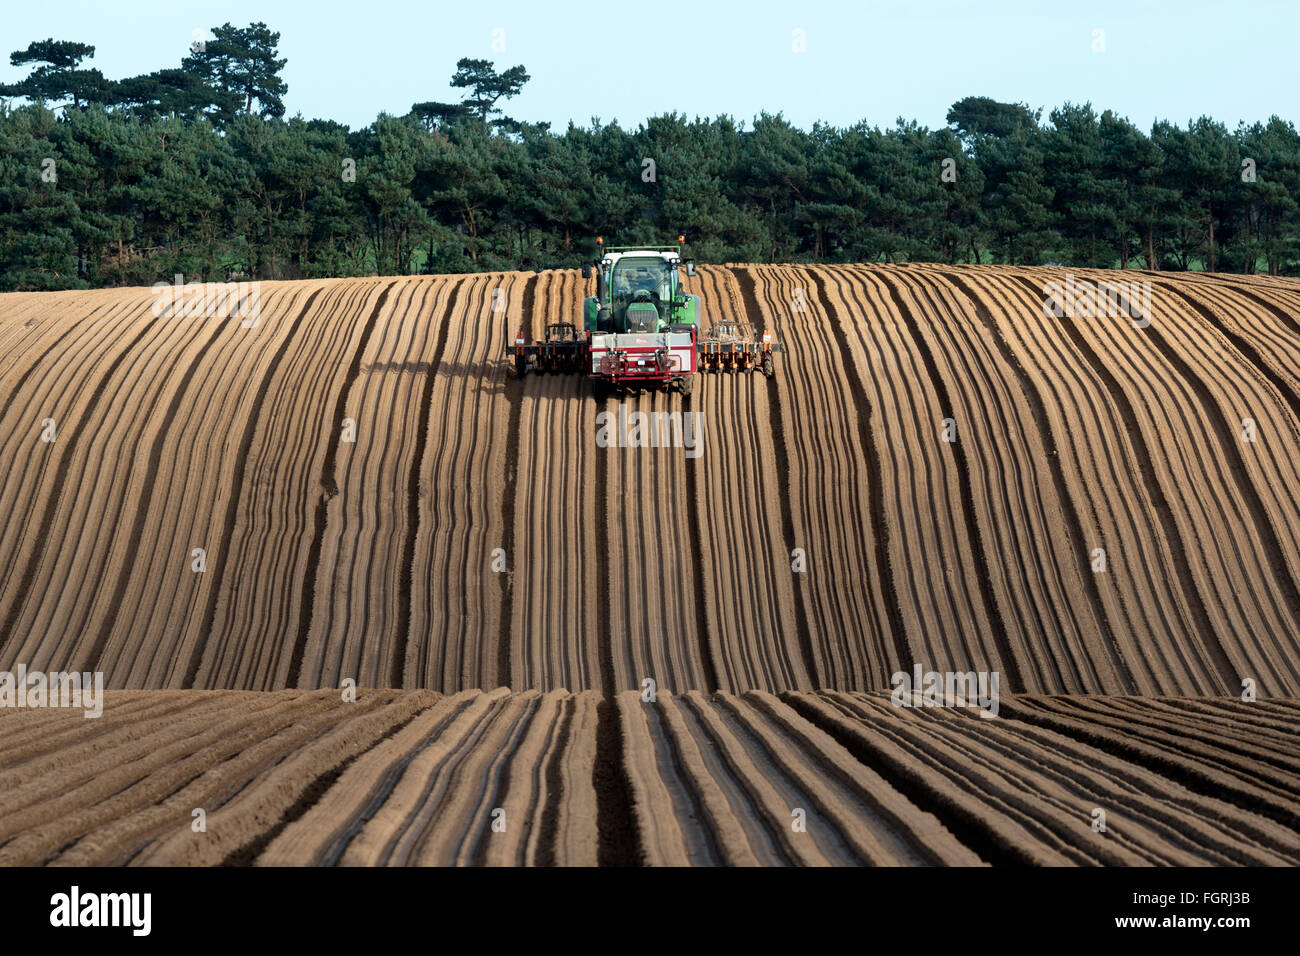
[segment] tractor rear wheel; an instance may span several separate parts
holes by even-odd
[[[680,393],[684,396],[689,396],[693,388],[694,376],[684,376],[678,380],[678,386]]]
[[[772,353],[768,352],[764,354],[762,362],[762,372],[769,379],[773,377],[774,371],[774,365]]]

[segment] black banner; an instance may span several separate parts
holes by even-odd
[[[556,937],[596,930],[609,946],[717,937],[734,941],[754,937],[770,942],[787,934],[801,936],[805,945],[825,934],[872,932],[863,943],[970,944],[1107,940],[1180,945],[1193,935],[1221,946],[1271,937],[1287,930],[1297,874],[1289,869],[1076,870],[1072,869],[826,870],[527,870],[219,868],[129,870],[50,868],[1,870],[7,943],[110,940],[129,947],[157,943],[319,942],[339,946],[375,944],[383,935],[462,944],[465,932],[482,932],[487,939]],[[595,937],[573,943],[597,946]]]

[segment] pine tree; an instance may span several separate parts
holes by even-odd
[[[252,113],[254,101],[258,104],[258,115],[265,117],[283,117],[285,110],[282,98],[287,91],[287,86],[279,75],[288,61],[277,56],[280,34],[269,29],[265,23],[257,22],[238,29],[228,22],[212,30],[214,37],[182,60],[182,69],[207,82],[222,95],[212,113],[214,120],[223,125],[228,122],[242,103],[244,113]]]

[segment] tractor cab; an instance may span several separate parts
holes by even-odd
[[[675,271],[664,259],[657,257],[622,257],[611,266],[612,313],[615,331],[627,332],[660,332],[668,324],[676,279]]]
[[[584,275],[590,275],[592,264],[596,268],[597,284],[596,295],[588,298],[584,304],[584,327],[590,332],[622,334],[667,332],[674,325],[698,326],[700,311],[699,296],[686,294],[680,283],[679,270],[685,264],[687,276],[695,275],[693,260],[683,260],[678,246],[610,248],[596,263],[583,266]]]

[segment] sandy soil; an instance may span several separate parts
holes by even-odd
[[[0,296],[0,669],[101,671],[112,695],[99,721],[60,711],[0,710],[0,863],[389,864],[1296,863],[1300,739],[1300,281],[1264,277],[1124,273],[1152,284],[1151,319],[1044,317],[1042,288],[1065,270],[996,267],[708,266],[694,282],[707,312],[771,330],[787,345],[776,375],[701,375],[693,393],[595,397],[580,376],[513,376],[502,347],[518,327],[574,318],[587,287],[573,271],[264,283],[260,322],[153,315],[148,289]],[[889,706],[890,675],[919,666],[933,671],[999,671],[1005,698],[999,719]],[[699,414],[704,450],[597,447],[597,413]],[[344,704],[337,689],[346,679],[373,689]],[[192,809],[207,811],[207,832],[190,831]],[[1107,810],[1107,833],[1091,830],[1094,808]],[[57,440],[40,441],[44,419],[55,419]],[[955,422],[957,442],[940,441],[943,420]],[[1076,281],[1120,276],[1074,269]],[[1248,679],[1260,700],[1237,700]]]

